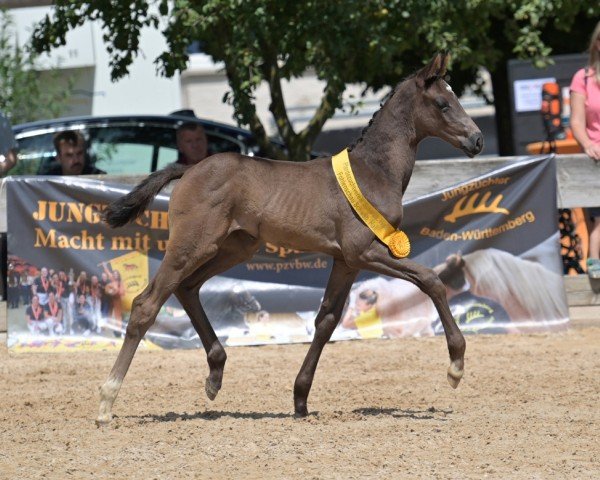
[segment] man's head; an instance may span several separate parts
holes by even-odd
[[[362,312],[365,312],[372,308],[376,303],[378,298],[378,294],[373,290],[370,289],[361,291],[356,300],[356,308]]]
[[[178,151],[179,151],[185,163],[191,165],[196,164],[206,157],[208,153],[207,146],[207,139],[203,127],[199,124],[191,122],[185,122],[177,130],[176,138]]]
[[[53,140],[56,152],[57,159],[61,166],[63,175],[80,175],[83,171],[85,164],[85,140],[81,133],[76,131],[66,131],[56,134]]]

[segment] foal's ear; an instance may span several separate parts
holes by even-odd
[[[442,53],[441,56],[441,68],[439,73],[438,74],[439,77],[443,77],[446,75],[447,67],[450,61],[450,54],[448,53]]]
[[[427,88],[437,79],[445,75],[447,66],[450,58],[450,55],[446,53],[437,53],[429,63],[418,72],[416,77],[417,85],[422,88]]]

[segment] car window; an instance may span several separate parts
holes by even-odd
[[[231,152],[244,153],[243,143],[240,141],[224,135],[214,134],[207,133],[208,146],[208,150],[210,154],[220,153],[227,152]]]
[[[174,152],[172,156],[176,156],[175,131],[173,126],[158,126],[139,123],[119,126],[101,126],[88,128],[88,134],[89,154],[96,167],[104,171],[108,174],[146,174],[152,171],[160,150],[166,151],[170,150]]]
[[[177,161],[178,156],[178,152],[176,148],[160,147],[158,153],[158,160],[156,169],[158,170],[173,162]]]
[[[89,149],[91,158],[95,158],[95,166],[101,170],[109,174],[129,174],[150,173],[154,148],[154,145],[149,145],[130,143],[116,143],[112,144],[92,142]]]
[[[17,134],[19,157],[17,164],[10,172],[11,175],[28,175],[43,174],[49,171],[52,165],[56,163],[54,147],[52,142],[54,134],[60,131],[71,129],[78,129],[86,139],[88,146],[87,154],[90,163],[109,174],[147,174],[177,160],[176,137],[176,123],[154,123],[123,120],[123,122],[91,125],[83,123],[76,126],[63,125],[56,127],[41,128],[37,131],[28,131]],[[246,149],[243,141],[218,132],[211,132],[207,126],[208,149],[211,154],[231,151],[245,153]]]
[[[17,135],[18,151],[18,160],[16,165],[10,171],[10,175],[34,175],[38,173],[41,164],[52,161],[54,157],[54,148],[52,143],[53,133],[46,132],[33,136],[20,138]]]
[[[241,141],[226,135],[214,132],[206,132],[207,138],[209,155],[218,153],[231,152],[245,153],[246,149]],[[178,155],[177,150],[173,152],[169,149],[165,148],[161,148],[159,151],[157,169],[160,169],[176,160]]]
[[[66,128],[44,129],[37,132],[27,132],[17,135],[19,158],[17,165],[11,170],[10,175],[39,174],[46,174],[56,162],[53,138],[57,132],[69,129],[78,130],[83,134],[88,146],[87,151],[88,161],[108,174],[146,174],[151,172],[154,160],[159,158],[159,151],[163,158],[176,159],[175,133],[174,126],[146,126],[141,123],[128,123],[118,125],[78,126],[78,128]]]

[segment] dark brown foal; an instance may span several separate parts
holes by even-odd
[[[331,156],[302,163],[281,162],[227,153],[213,156],[190,168],[175,164],[151,175],[128,194],[108,206],[104,217],[113,228],[132,221],[145,210],[155,195],[171,180],[180,179],[173,192],[169,206],[170,240],[162,263],[156,275],[134,302],[123,345],[115,364],[102,388],[98,423],[110,422],[112,406],[140,341],[153,323],[160,308],[171,294],[175,294],[184,307],[206,350],[210,372],[206,382],[206,394],[213,400],[221,386],[226,355],[213,330],[199,301],[199,289],[206,280],[251,257],[262,241],[304,251],[317,251],[333,256],[334,263],[322,303],[315,322],[315,335],[294,385],[295,412],[299,416],[307,415],[307,400],[321,353],[339,321],[351,286],[360,270],[365,269],[413,282],[432,299],[444,326],[451,361],[447,378],[454,388],[463,376],[465,341],[450,313],[443,284],[432,270],[407,259],[396,258],[359,217],[342,192],[333,171]],[[360,190],[391,225],[400,227],[403,215],[402,198],[413,170],[417,145],[426,136],[438,136],[473,157],[483,148],[482,134],[463,109],[444,78],[447,56],[438,54],[429,64],[397,86],[353,147],[349,148],[350,163]]]

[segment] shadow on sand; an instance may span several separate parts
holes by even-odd
[[[222,418],[247,419],[253,420],[274,419],[291,419],[298,418],[292,413],[250,412],[215,411],[211,410],[192,413],[186,413],[168,412],[162,415],[156,414],[150,414],[138,416],[128,416],[123,418],[137,420],[141,423],[158,422],[168,422],[198,420],[218,420]],[[423,410],[366,407],[353,410],[351,413],[366,416],[390,416],[396,418],[407,418],[417,420],[429,420],[444,421],[448,420],[448,416],[453,413],[452,409],[443,410],[433,407]],[[308,417],[319,417],[319,411],[309,413]]]
[[[251,412],[209,411],[191,413],[183,412],[185,413],[168,412],[162,415],[154,414],[150,414],[139,416],[128,416],[124,418],[137,419],[140,423],[153,422],[167,422],[197,420],[216,420],[227,417],[237,419],[249,419],[253,420],[270,419],[281,419],[292,418],[295,416],[290,413]]]
[[[416,420],[431,420],[446,421],[448,416],[453,413],[452,409],[445,410],[436,408],[432,406],[424,410],[403,409],[393,408],[362,408],[353,410],[353,412],[364,416],[376,416],[385,415],[397,418],[408,418]]]

